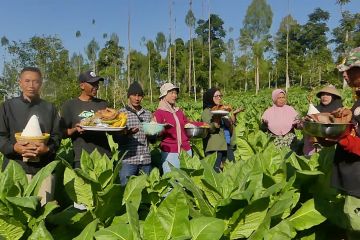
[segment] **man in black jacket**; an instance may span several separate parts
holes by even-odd
[[[3,168],[6,166],[10,159],[14,160],[22,166],[27,175],[29,180],[43,167],[54,160],[56,152],[59,146],[61,138],[61,134],[59,126],[60,119],[57,111],[54,105],[40,98],[40,91],[42,84],[42,75],[40,69],[33,67],[26,67],[21,72],[19,78],[19,85],[22,92],[20,96],[8,100],[1,104],[0,109],[0,152],[5,155],[5,160]],[[22,132],[32,115],[37,115],[42,133],[50,133],[50,138],[47,144],[41,143],[17,142],[15,138],[15,133]],[[53,182],[51,176],[47,179],[45,179],[39,192],[43,204],[52,199],[53,187]],[[22,157],[29,158],[40,158],[39,162],[24,162]]]

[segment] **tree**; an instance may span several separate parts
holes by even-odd
[[[253,0],[249,6],[246,13],[245,17],[243,21],[243,27],[240,31],[240,40],[239,38],[240,49],[245,52],[252,52],[253,62],[254,67],[255,65],[255,72],[256,94],[258,93],[259,89],[260,82],[259,69],[260,63],[263,58],[263,53],[269,50],[271,46],[270,42],[270,38],[269,31],[272,24],[272,20],[273,14],[270,5],[268,5],[266,0]]]
[[[192,34],[192,30],[195,25],[195,21],[196,21],[195,17],[192,11],[192,0],[190,0],[189,3],[189,9],[185,18],[185,22],[189,29],[189,46],[188,61],[189,59],[188,68],[188,86],[189,96],[191,92],[191,84],[192,68],[194,68],[193,64],[192,66],[193,51]],[[196,85],[196,81],[194,78],[194,88]],[[196,89],[194,89],[195,93],[195,97],[196,95]]]
[[[318,84],[322,84],[323,73],[325,74],[327,80],[331,79],[332,73],[335,67],[332,59],[331,52],[328,47],[327,33],[329,30],[327,23],[330,17],[329,13],[319,8],[316,8],[313,13],[308,15],[309,19],[304,26],[303,24],[301,41],[303,46],[305,47],[306,57],[306,64],[308,68],[309,74],[308,78],[313,79],[318,79]]]
[[[99,45],[95,39],[94,37],[89,43],[87,46],[86,51],[87,56],[89,61],[91,62],[92,66],[92,70],[94,71],[98,70],[96,68],[96,64],[97,54],[100,48]]]
[[[207,63],[204,61],[202,68],[207,70],[211,72],[217,67],[216,63],[219,62],[216,60],[220,59],[225,50],[224,40],[226,33],[223,26],[224,22],[219,16],[215,14],[211,14],[209,19],[205,21],[205,20],[201,19],[197,21],[198,25],[195,31],[198,36],[198,39],[204,43],[200,44],[204,46],[211,44],[211,48],[207,56],[205,55],[208,59]],[[209,74],[207,78],[209,81],[206,87],[210,87],[211,83]],[[197,48],[193,48],[198,50],[201,49],[201,45]],[[209,29],[209,23],[211,23],[210,32]],[[201,59],[202,52],[199,57]],[[213,61],[209,61],[212,57]],[[215,64],[210,63],[214,62]],[[198,74],[202,75],[201,73]]]

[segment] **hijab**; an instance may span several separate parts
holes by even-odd
[[[277,106],[275,103],[278,97],[281,93],[285,94],[285,91],[281,89],[277,89],[272,92],[272,94],[273,106],[267,109],[264,113],[262,117],[262,119],[266,121],[268,124],[268,129],[274,134],[280,136],[280,135],[284,135],[291,131],[293,127],[293,125],[298,114],[294,108],[288,105],[285,105],[281,107]]]
[[[332,98],[331,102],[327,105],[325,105],[320,102],[321,103],[317,106],[315,107],[317,108],[319,112],[323,113],[324,112],[332,112],[339,108],[342,108],[343,106],[341,98],[338,97],[332,94],[331,93]]]
[[[213,87],[209,89],[203,94],[203,109],[207,108],[211,108],[215,106],[216,105],[213,100],[214,95],[216,91],[221,91],[217,88]]]

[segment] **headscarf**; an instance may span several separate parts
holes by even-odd
[[[174,105],[173,107],[169,102],[166,101],[164,97],[162,98],[161,98],[159,102],[158,109],[172,113],[173,116],[175,120],[177,140],[178,150],[179,154],[180,152],[182,141],[181,127],[180,122],[176,114],[176,112],[180,109]]]
[[[334,95],[332,95],[332,99],[330,103],[327,105],[325,105],[320,102],[321,103],[317,106],[315,107],[317,108],[319,112],[323,113],[324,112],[332,112],[339,108],[341,108],[343,107],[342,100],[338,97]]]
[[[213,100],[214,95],[216,91],[220,91],[218,90],[220,89],[213,87],[209,89],[203,94],[203,109],[207,108],[211,108],[215,106],[216,105]]]
[[[272,92],[272,94],[273,106],[267,109],[264,113],[262,117],[262,120],[266,121],[268,124],[268,129],[274,134],[280,136],[280,135],[284,135],[291,131],[294,123],[298,114],[294,108],[288,105],[285,105],[281,107],[276,106],[275,103],[277,99],[279,94],[284,93],[286,92],[281,89],[277,89]]]

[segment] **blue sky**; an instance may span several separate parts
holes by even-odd
[[[5,36],[11,41],[26,40],[35,35],[58,35],[63,41],[64,46],[71,52],[83,52],[86,45],[94,37],[99,43],[102,48],[104,44],[103,33],[117,33],[120,39],[120,45],[127,47],[127,34],[128,14],[129,8],[131,15],[131,47],[142,51],[141,41],[142,37],[149,39],[155,39],[157,32],[162,31],[168,37],[169,27],[169,0],[47,0],[1,0],[0,27],[0,37]],[[231,37],[238,38],[240,29],[250,0],[193,0],[193,9],[196,19],[207,18],[209,2],[210,1],[210,11],[220,16],[225,21],[225,29],[234,28]],[[340,7],[335,4],[336,0],[290,0],[290,13],[301,25],[307,21],[307,16],[317,7],[330,12],[329,28],[337,27],[340,16]],[[177,22],[172,24],[176,27],[176,37],[189,38],[189,33],[184,21],[188,8],[188,0],[173,0],[173,17]],[[267,0],[271,6],[274,15],[271,32],[275,34],[281,20],[288,12],[287,0]],[[343,8],[353,13],[360,10],[360,0],[353,0]],[[0,46],[0,72],[2,72],[4,51]],[[75,34],[78,29],[83,35],[76,39]],[[95,19],[95,24],[92,24],[92,19]]]

